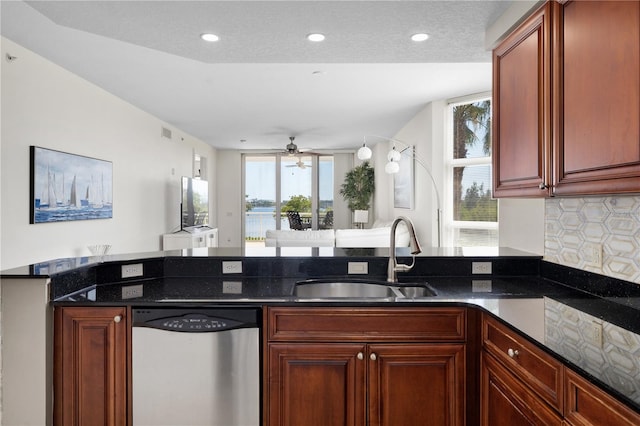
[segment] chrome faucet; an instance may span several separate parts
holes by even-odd
[[[400,216],[395,219],[391,227],[390,236],[390,251],[388,267],[388,273],[387,282],[397,282],[397,272],[406,272],[411,270],[415,263],[415,255],[421,253],[421,248],[416,236],[413,224],[410,219]],[[395,235],[397,226],[401,222],[405,222],[410,235],[410,242],[412,258],[412,261],[410,265],[402,264],[397,264],[395,241],[396,236]]]

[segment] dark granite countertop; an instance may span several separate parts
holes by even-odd
[[[347,262],[367,262],[369,274],[356,277],[378,280],[385,279],[388,249],[318,249],[309,251],[274,249],[250,254],[241,249],[222,249],[186,250],[109,258],[102,262],[94,260],[67,262],[73,266],[64,271],[53,263],[30,270],[23,277],[51,276],[51,300],[54,305],[105,305],[160,306],[229,305],[314,304],[319,306],[356,305],[395,307],[449,305],[477,307],[493,315],[519,331],[532,342],[603,387],[640,413],[640,285],[541,261],[540,256],[502,249],[489,253],[436,250],[417,257],[414,269],[409,274],[401,274],[401,280],[411,282],[425,281],[438,292],[434,297],[388,302],[373,301],[369,302],[302,302],[291,295],[296,281],[314,278],[354,278],[347,273]],[[144,276],[122,279],[121,267],[139,262],[144,268]],[[471,275],[471,264],[475,261],[492,261],[492,274]],[[242,261],[242,273],[223,274],[222,261]],[[602,327],[602,342],[597,345],[589,334],[594,323]],[[408,253],[399,250],[399,262],[408,263]],[[21,276],[13,271],[3,271],[2,276]]]

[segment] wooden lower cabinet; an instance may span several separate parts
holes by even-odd
[[[533,392],[529,389],[490,354],[483,351],[481,361],[481,426],[505,426],[528,425],[550,426],[563,424],[561,416],[549,407]]]
[[[383,310],[375,308],[349,309],[295,308],[276,308],[267,313],[267,384],[265,390],[265,408],[266,424],[270,426],[300,425],[311,426],[413,426],[418,425],[449,426],[466,424],[467,348],[465,341],[466,329],[460,322],[465,323],[465,308]],[[334,318],[352,316],[356,320],[344,323],[341,332]],[[429,319],[433,319],[435,333],[427,331]],[[371,318],[372,328],[367,327],[366,317]],[[330,337],[324,328],[335,330]],[[308,334],[309,324],[313,324],[314,331]],[[377,332],[381,323],[385,333]],[[398,341],[399,336],[404,336],[407,342]],[[396,315],[400,321],[394,326]],[[307,328],[298,329],[296,323]],[[410,317],[415,325],[407,322]],[[425,314],[421,321],[420,312]]]
[[[368,347],[368,424],[385,426],[440,425],[465,425],[464,401],[465,397],[465,344],[455,344],[372,345]]]
[[[580,426],[635,426],[640,425],[640,414],[631,410],[606,393],[589,382],[582,377],[567,368],[566,373],[566,400],[565,417],[567,425]]]
[[[125,307],[62,307],[55,309],[54,318],[54,424],[68,426],[116,425],[120,426],[129,424],[128,405],[128,354],[129,316]]]

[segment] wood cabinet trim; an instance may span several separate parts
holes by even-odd
[[[269,341],[396,341],[409,342],[413,341],[430,342],[462,341],[466,340],[466,309],[455,307],[403,308],[305,308],[276,307],[268,309],[267,328],[266,333]]]

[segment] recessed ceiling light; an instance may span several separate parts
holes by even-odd
[[[205,33],[200,36],[204,41],[213,42],[219,41],[219,36],[216,35],[211,33]]]
[[[318,33],[312,33],[307,35],[307,39],[310,41],[316,42],[320,42],[324,40],[325,38],[324,34]]]
[[[426,41],[429,37],[429,35],[425,33],[416,33],[418,34],[413,34],[411,37],[412,40],[417,42]]]

